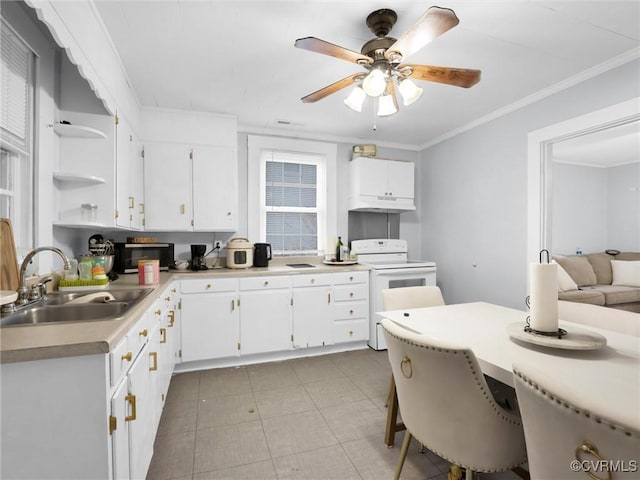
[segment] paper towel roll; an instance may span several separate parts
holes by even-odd
[[[558,329],[558,286],[557,265],[553,263],[533,263],[530,267],[530,326],[532,329],[544,332],[556,332]]]

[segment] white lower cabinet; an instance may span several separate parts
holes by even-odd
[[[367,340],[369,331],[369,272],[341,272],[333,275],[334,316],[332,328],[332,338],[335,343],[340,343]]]
[[[181,360],[185,362],[213,360],[241,355],[252,355],[364,341],[368,340],[368,319],[369,271],[344,271],[337,273],[330,273],[282,275],[249,275],[237,278],[224,278],[214,277],[182,280],[180,289],[182,349]]]
[[[287,276],[266,276],[240,278],[240,349],[242,354],[251,354],[290,350],[292,346],[292,310],[291,279]]]
[[[304,348],[328,345],[333,343],[331,330],[333,318],[333,305],[331,299],[331,274],[306,275],[308,274],[293,277],[293,348]]]
[[[238,355],[240,338],[240,318],[237,306],[239,284],[238,279],[195,279],[181,281],[181,324],[182,346],[182,361],[186,362],[193,361],[228,357]]]

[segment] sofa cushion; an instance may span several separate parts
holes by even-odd
[[[605,295],[601,292],[594,290],[572,290],[574,291],[559,292],[558,296],[559,300],[565,300],[603,306],[605,305]]]
[[[569,256],[557,255],[553,257],[571,277],[579,287],[597,284],[597,278],[592,266],[587,257],[582,255],[571,255]]]
[[[564,292],[569,291],[578,290],[578,286],[575,282],[570,276],[554,259],[550,262],[557,265],[558,281],[558,292]]]
[[[640,287],[640,261],[612,260],[611,262],[612,270],[612,285],[619,285],[635,287]]]
[[[613,305],[627,303],[640,302],[640,288],[624,286],[600,285],[596,285],[594,286],[587,286],[580,290],[586,292],[600,293],[604,295],[604,305]]]
[[[599,253],[593,253],[585,255],[589,261],[596,275],[596,284],[612,284],[612,273],[611,260],[617,258],[604,252]]]
[[[615,256],[615,259],[618,260],[637,261],[640,260],[640,252],[623,252]]]

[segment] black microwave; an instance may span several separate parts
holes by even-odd
[[[118,273],[138,273],[138,262],[141,260],[159,260],[159,266],[161,271],[168,271],[174,260],[174,243],[115,243],[114,271]]]

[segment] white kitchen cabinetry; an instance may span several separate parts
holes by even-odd
[[[142,148],[139,140],[128,121],[123,117],[119,115],[116,131],[116,226],[132,230],[142,230],[144,225],[144,202],[143,169]]]
[[[240,313],[241,333],[240,346],[242,355],[291,350],[293,336],[292,315],[291,277],[287,276],[261,276],[240,278]]]
[[[240,329],[240,318],[238,308],[238,292],[239,284],[238,279],[208,279],[181,280],[181,322],[182,344],[182,361],[186,362],[234,356],[239,355]]]
[[[192,164],[193,180],[193,231],[236,231],[238,227],[238,201],[237,154],[235,148],[227,147],[210,147],[201,146],[193,148]]]
[[[332,335],[334,343],[340,343],[368,340],[369,294],[369,272],[363,272],[341,272],[333,275],[333,282],[334,318],[332,328]]]
[[[293,290],[293,348],[304,348],[328,345],[332,343],[332,335],[333,305],[331,301],[331,274],[304,275],[292,276]]]
[[[146,213],[145,222],[146,230],[206,231],[236,231],[238,223],[238,199],[237,156],[236,149],[231,147],[193,146],[182,144],[156,143],[146,143],[144,148],[145,204]]]
[[[349,163],[350,187],[349,210],[373,210],[415,210],[414,194],[414,164],[410,162],[364,157],[357,157]]]
[[[144,143],[144,185],[145,207],[145,230],[156,231],[165,231],[169,230],[182,231],[191,230],[191,213],[192,209],[191,198],[191,173],[190,150],[188,145],[162,143]]]

